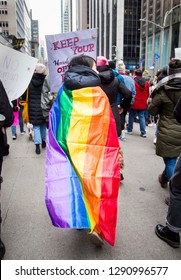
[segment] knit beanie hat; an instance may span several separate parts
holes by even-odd
[[[109,64],[107,58],[103,56],[98,56],[97,59],[97,64],[96,62],[97,66],[108,66]]]
[[[177,59],[174,59],[170,62],[169,62],[167,70],[167,74],[170,75],[178,73],[181,73],[181,60]]]
[[[42,74],[46,75],[47,69],[45,65],[40,63],[37,63],[34,73],[41,74]]]
[[[126,68],[124,63],[121,59],[119,62],[118,60],[118,71],[123,72],[124,72]]]
[[[149,76],[149,74],[148,70],[144,70],[143,74],[142,75],[143,77],[148,76]]]
[[[109,61],[108,64],[109,62],[109,66],[110,68],[115,70],[116,69],[116,65],[114,61]]]

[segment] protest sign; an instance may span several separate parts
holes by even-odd
[[[181,60],[181,48],[175,48],[175,58]]]
[[[63,82],[65,73],[68,69],[68,65],[70,61],[73,56],[84,54],[92,57],[96,60],[97,52],[97,29],[90,29],[79,31],[46,36],[46,42],[48,58],[48,63],[50,76],[51,92],[58,92]]]
[[[20,97],[25,91],[29,84],[35,69],[38,60],[28,55],[15,50],[1,44],[0,45],[0,78],[3,84],[10,101],[14,100]]]

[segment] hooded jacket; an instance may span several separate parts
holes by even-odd
[[[181,96],[181,79],[173,79],[164,84],[160,87],[155,89],[152,94],[153,98],[148,108],[149,113],[154,116],[159,114],[158,131],[156,147],[156,155],[166,158],[178,157],[181,152],[181,126],[177,121],[174,116],[174,108],[178,101]]]
[[[0,177],[1,175],[3,159],[3,150],[5,145],[4,140],[4,135],[2,131],[2,127],[10,127],[13,123],[14,119],[13,110],[11,106],[7,95],[4,87],[0,79],[0,114],[4,116],[2,117],[5,117],[4,121],[0,125]],[[1,181],[1,177],[0,179]]]
[[[117,104],[117,101],[118,93],[122,93],[123,98],[120,105],[124,109],[128,109],[130,105],[132,97],[132,95],[131,91],[124,86],[125,85],[121,83],[119,79],[115,77],[113,72],[111,68],[108,67],[110,66],[99,66],[97,68],[99,72],[99,76],[101,80],[101,87],[102,89],[106,94],[109,100],[112,110],[116,123],[118,137],[119,136],[121,135],[121,125],[119,112]]]
[[[113,246],[115,241],[117,215],[117,201],[120,182],[120,167],[119,142],[116,136],[116,127],[107,96],[100,87],[100,79],[97,73],[88,67],[81,65],[77,65],[70,68],[65,74],[64,83],[59,91],[50,111],[49,118],[49,130],[47,139],[46,160],[46,174],[45,178],[46,188],[46,204],[52,221],[55,226],[66,228],[87,228],[91,231],[96,230],[109,244]]]
[[[68,89],[72,90],[79,89],[87,87],[92,87],[99,86],[101,83],[100,79],[97,73],[89,67],[82,65],[75,65],[77,66],[72,66],[69,70],[65,72],[64,83],[65,87]]]
[[[134,81],[135,81],[135,85],[136,93],[133,104],[132,105],[132,109],[137,110],[145,110],[147,107],[147,102],[149,95],[149,84],[144,78],[137,76],[135,76]]]
[[[179,122],[181,125],[181,97],[180,97],[174,109],[174,115],[178,123]]]
[[[123,95],[123,99],[120,105],[121,105],[122,108],[125,109],[130,105],[132,97],[132,94],[130,90],[122,83],[121,83],[119,79],[115,77],[113,72],[112,69],[107,66],[101,66],[97,67],[99,72],[99,76],[101,80],[101,87],[108,97],[111,106],[114,104],[118,105],[117,104],[117,97],[118,93],[121,93]]]
[[[13,112],[13,108],[12,108],[8,98],[7,94],[3,85],[0,79],[0,114],[2,114],[5,118],[4,123],[3,121],[3,126],[6,127],[10,127],[13,123],[14,119]]]

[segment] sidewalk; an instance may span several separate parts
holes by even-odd
[[[158,175],[161,173],[164,166],[161,158],[155,155],[155,147],[153,143],[155,129],[152,127],[147,127],[147,138],[143,138],[139,136],[139,131],[138,124],[134,122],[134,131],[133,135],[126,135],[126,141],[122,143],[125,161],[125,168],[123,172],[125,180],[121,183],[119,198],[119,207],[116,244],[112,247],[106,244],[102,249],[94,247],[90,242],[86,231],[81,231],[56,228],[52,226],[44,201],[45,197],[44,183],[45,161],[45,148],[40,155],[36,155],[34,143],[28,139],[28,134],[22,135],[18,134],[17,140],[12,141],[10,128],[8,131],[8,136],[10,147],[10,152],[9,156],[4,158],[3,173],[3,177],[4,181],[2,185],[1,197],[3,222],[1,228],[2,240],[6,246],[5,260],[64,260],[72,259],[129,260],[181,260],[181,248],[175,250],[155,236],[154,229],[156,224],[160,223],[164,224],[167,210],[164,200],[168,194],[168,190],[162,189],[158,182]]]

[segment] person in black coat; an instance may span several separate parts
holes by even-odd
[[[1,176],[2,168],[3,159],[4,147],[5,143],[4,142],[4,128],[9,127],[11,126],[14,120],[13,109],[10,103],[4,87],[0,79],[0,116],[1,114],[0,123],[0,174]]]
[[[99,73],[99,76],[101,80],[101,87],[102,89],[106,94],[109,100],[113,114],[115,119],[118,137],[121,135],[122,127],[121,129],[120,113],[122,113],[124,109],[127,110],[130,106],[132,98],[132,92],[122,83],[121,83],[119,79],[115,77],[111,67],[110,68],[109,63],[106,57],[102,56],[98,56],[97,59],[97,69]],[[117,102],[117,99],[118,93],[122,93],[123,98],[118,106]]]
[[[4,152],[4,145],[7,143],[4,143],[4,129],[11,126],[14,120],[13,110],[10,103],[4,87],[1,80],[0,81],[0,190],[1,188],[1,184],[3,181],[3,179],[1,175],[2,171],[3,158]],[[5,247],[3,243],[0,238],[0,259],[2,259],[5,253]],[[1,208],[0,210],[0,223],[1,221]]]
[[[102,56],[98,56],[97,59],[97,69],[99,73],[99,76],[101,80],[101,84],[100,86],[107,96],[115,119],[116,124],[117,134],[118,138],[121,135],[122,131],[122,127],[121,123],[120,114],[123,114],[124,109],[125,110],[127,111],[130,107],[130,106],[132,99],[132,92],[116,77],[115,77],[111,67],[110,68],[109,63],[106,57]],[[120,166],[122,170],[124,168],[124,164],[123,153],[120,144]],[[118,97],[118,93],[119,93],[124,97],[120,100],[120,104],[117,104]],[[124,180],[124,176],[123,176],[122,172],[120,172],[121,180]]]
[[[36,151],[35,149],[36,154],[40,154],[41,153],[40,149],[40,145],[42,145],[42,149],[46,147],[46,121],[43,115],[42,109],[41,106],[41,94],[43,85],[47,70],[45,65],[38,63],[30,83],[28,87],[28,103],[29,109],[28,107],[29,115],[29,122],[33,125],[34,135],[34,143],[36,146]]]
[[[166,226],[159,224],[156,226],[155,231],[156,235],[161,239],[166,242],[171,246],[177,249],[180,245],[180,239],[179,232],[181,232],[181,154],[176,164],[176,166],[173,174],[170,180],[169,185],[169,194],[170,192],[169,206],[166,221]],[[177,121],[181,124],[181,96],[174,109],[174,115]]]

